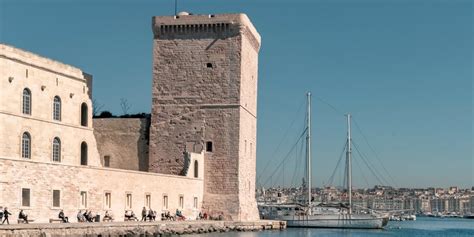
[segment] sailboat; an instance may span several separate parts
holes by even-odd
[[[348,205],[344,204],[330,205],[315,205],[312,203],[311,182],[311,93],[307,92],[307,119],[306,148],[307,176],[307,194],[306,203],[291,203],[269,204],[260,204],[259,209],[263,219],[268,219],[281,220],[286,221],[288,227],[340,228],[380,229],[387,225],[389,218],[388,214],[376,212],[364,213],[357,213],[353,212],[352,201],[352,172],[351,161],[352,157],[351,138],[351,115],[347,114],[347,124],[348,128],[347,135],[346,158],[347,175]]]

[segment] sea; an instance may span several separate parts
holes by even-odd
[[[394,221],[390,221],[384,229],[379,230],[335,229],[303,228],[291,228],[281,231],[238,232],[216,233],[189,235],[191,236],[206,237],[220,237],[224,236],[233,237],[294,237],[298,236],[307,237],[337,237],[341,236],[346,237],[365,237],[382,236],[393,237],[397,236],[406,237],[442,237],[446,236],[453,237],[474,237],[474,219],[451,218],[418,217],[416,221],[404,221],[400,222]]]

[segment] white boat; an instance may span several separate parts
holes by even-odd
[[[288,227],[332,228],[347,228],[370,229],[380,229],[387,225],[389,218],[388,214],[371,211],[368,213],[353,213],[352,206],[352,194],[351,139],[351,115],[347,114],[347,124],[348,126],[347,139],[346,160],[348,169],[347,176],[347,184],[349,201],[349,205],[340,204],[337,206],[312,205],[311,183],[311,93],[307,92],[307,120],[306,147],[308,174],[307,196],[305,205],[296,203],[290,204],[260,204],[259,209],[262,219],[285,220]]]

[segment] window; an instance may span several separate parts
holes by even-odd
[[[54,98],[53,105],[53,119],[59,121],[61,121],[61,100],[59,96],[55,96]]]
[[[81,126],[88,126],[88,107],[86,103],[82,103],[81,108]]]
[[[198,173],[199,167],[198,166],[198,162],[199,161],[195,160],[194,165],[194,177],[197,178],[198,178]]]
[[[127,193],[126,196],[126,209],[128,210],[132,209],[132,195],[131,193]]]
[[[22,152],[22,158],[26,158],[29,159],[31,158],[31,137],[29,133],[28,132],[24,132],[22,138],[22,148],[21,146]]]
[[[87,148],[87,144],[86,142],[82,142],[81,145],[81,155],[80,153],[81,160],[80,164],[83,165],[87,165],[88,163],[88,159],[87,154],[88,150]]]
[[[60,190],[53,190],[53,207],[60,207]]]
[[[81,199],[80,206],[82,208],[87,208],[87,192],[85,191],[81,191],[80,194],[80,199],[81,197],[80,201]]]
[[[212,68],[213,67],[212,63],[208,63],[206,64],[207,68]]]
[[[181,195],[179,197],[179,206],[182,210],[184,206],[184,197],[185,196]]]
[[[211,141],[207,141],[209,142],[206,142],[206,152],[212,152],[213,150],[213,145]]]
[[[163,210],[167,210],[168,208],[168,197],[169,196],[165,195],[163,197],[163,208],[162,206]]]
[[[104,156],[104,167],[110,167],[110,156]]]
[[[61,143],[59,138],[57,137],[56,136],[53,140],[52,158],[54,162],[60,162],[61,160]]]
[[[145,206],[146,208],[150,208],[151,206],[151,194],[146,194],[145,197]]]
[[[30,189],[28,188],[22,188],[22,206],[25,207],[30,207]]]
[[[197,209],[198,207],[198,198],[196,197],[194,197],[193,208]]]
[[[106,192],[105,195],[104,199],[105,207],[106,209],[110,209],[111,207],[111,192]]]
[[[23,91],[23,106],[22,108],[23,114],[31,115],[31,101],[32,103],[31,95],[31,91],[27,88],[26,87]]]

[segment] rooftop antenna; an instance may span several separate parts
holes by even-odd
[[[175,16],[177,16],[177,10],[178,4],[178,0],[175,0]]]

